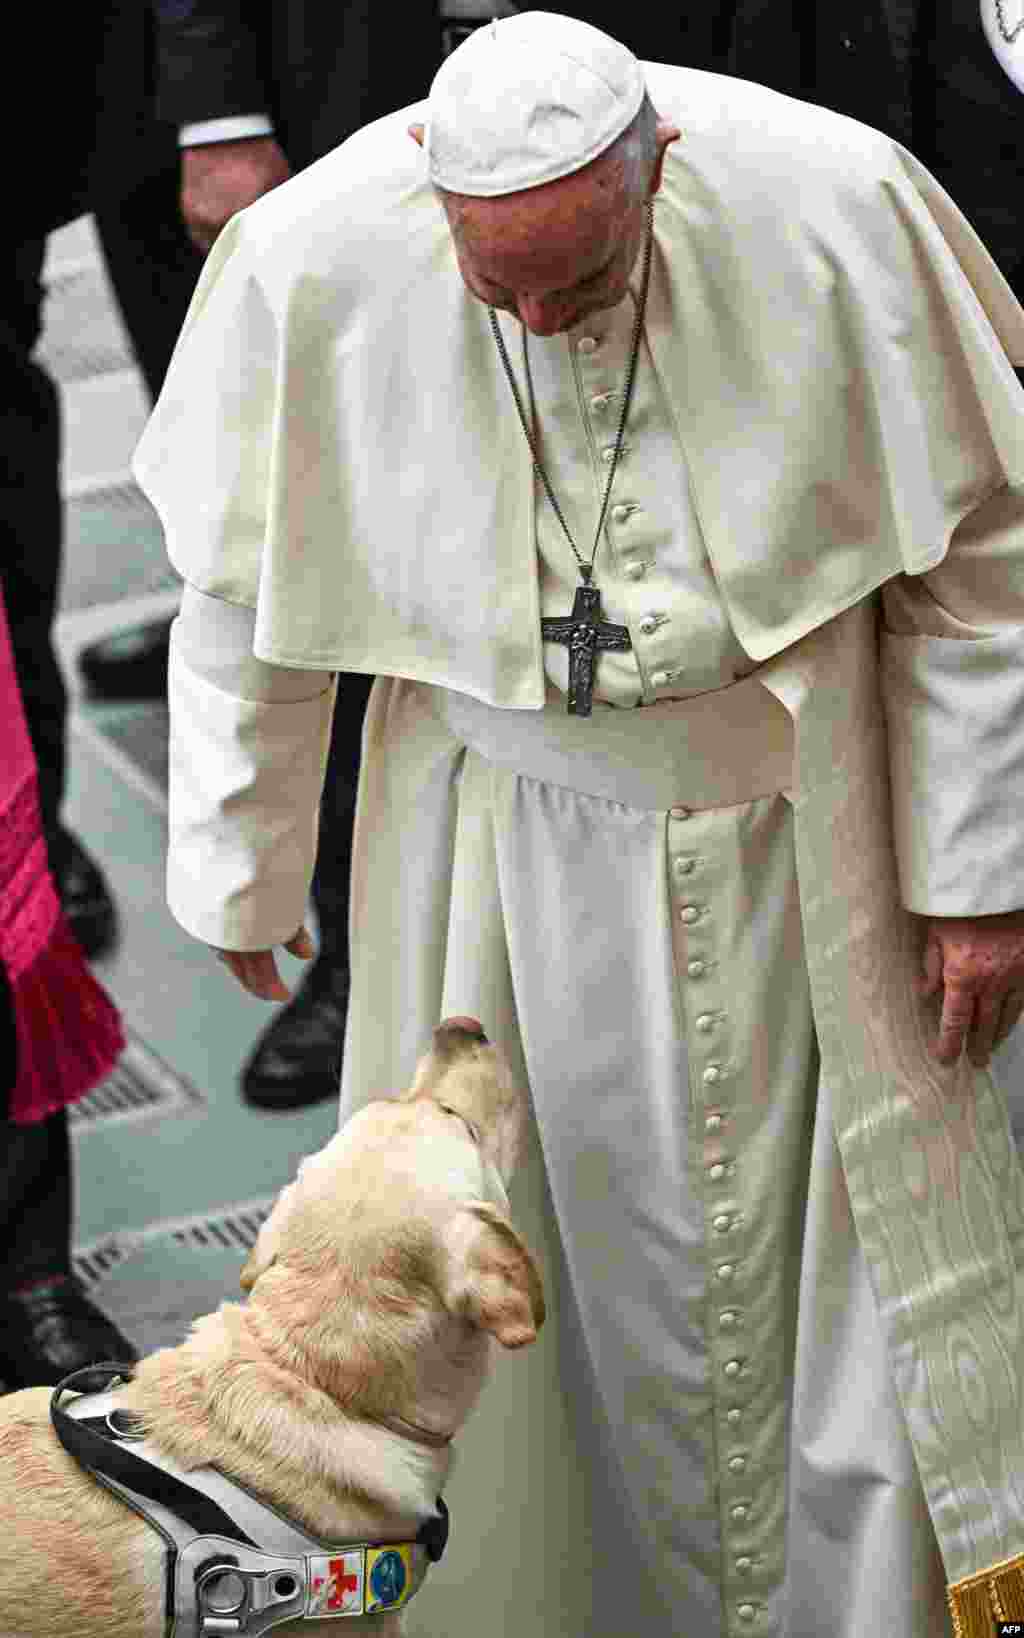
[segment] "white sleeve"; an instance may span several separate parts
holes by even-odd
[[[185,586],[179,615],[172,625],[168,680],[170,721],[167,898],[172,914],[189,933],[204,942],[227,950],[262,950],[290,940],[303,922],[316,858],[319,812],[337,684],[335,674],[266,664],[251,653],[255,613]]]
[[[881,685],[888,726],[894,833],[902,902],[907,909],[936,917],[988,915],[1024,908],[1024,502],[1019,492],[1004,487],[961,523],[944,561],[923,576],[900,576],[882,587],[884,622],[880,638]]]

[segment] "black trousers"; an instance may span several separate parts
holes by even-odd
[[[0,1126],[0,1294],[47,1274],[69,1272],[72,1219],[72,1191],[67,1111],[62,1109],[44,1121],[23,1127],[5,1119]],[[5,1115],[16,1066],[14,1027],[7,977],[0,966],[0,1085],[4,1089],[0,1101]]]
[[[30,357],[41,332],[42,287],[40,275],[47,241],[40,239],[19,243],[0,273],[0,494],[0,570],[19,685],[39,770],[39,788],[44,827],[55,846],[58,817],[64,793],[66,692],[50,636],[59,587],[62,514],[59,480],[61,433],[58,392],[47,372]],[[5,1120],[0,1128],[0,1292],[52,1271],[66,1271],[70,1254],[71,1190],[67,1117],[64,1111],[44,1122],[23,1128]],[[6,977],[0,967],[0,1093],[4,1114],[16,1064],[14,1029]]]
[[[62,842],[59,819],[65,791],[67,696],[52,640],[62,566],[61,425],[58,389],[48,374],[31,356],[42,330],[44,238],[21,242],[0,269],[0,569],[20,690],[38,768],[41,807],[52,866],[59,867]],[[179,161],[176,146],[168,148],[167,163],[129,197],[93,212],[108,271],[151,401],[157,397],[203,261],[188,239],[178,213]],[[25,1128],[4,1118],[17,1066],[8,984],[0,966],[0,1293],[48,1273],[69,1271],[72,1198],[67,1111]],[[324,960],[347,963],[349,867],[362,723],[372,678],[355,675],[341,677],[321,813],[320,844],[312,890],[319,917]]]

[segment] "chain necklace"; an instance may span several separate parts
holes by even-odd
[[[1024,21],[1011,28],[1006,22],[1003,7],[1003,0],[995,0],[995,7],[998,26],[1002,37],[1007,44],[1014,44],[1024,29]]]
[[[594,666],[598,652],[610,650],[623,651],[632,648],[628,628],[602,620],[599,589],[590,583],[619,458],[633,390],[649,284],[653,239],[653,205],[647,202],[648,221],[641,291],[632,340],[631,358],[614,452],[590,561],[584,562],[573,540],[541,462],[529,425],[493,307],[489,308],[491,326],[533,458],[533,464],[576,559],[583,584],[577,588],[571,615],[554,619],[541,619],[542,635],[546,640],[566,643],[569,653],[568,713],[586,716],[591,714]]]

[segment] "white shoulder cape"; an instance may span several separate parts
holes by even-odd
[[[482,306],[462,285],[449,232],[407,125],[427,112],[419,103],[375,123],[231,220],[205,263],[160,397],[136,453],[133,471],[161,517],[173,565],[201,591],[256,610],[254,654],[277,665],[408,676],[506,707],[539,708],[544,699],[531,462]],[[959,522],[998,487],[1024,487],[1024,393],[1010,363],[1024,364],[1024,311],[961,212],[924,167],[894,141],[852,120],[733,78],[646,64],[653,103],[684,132],[668,151],[657,207],[647,337],[689,460],[698,516],[730,621],[753,660],[766,660],[902,572],[921,573],[939,563]]]

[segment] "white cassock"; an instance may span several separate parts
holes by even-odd
[[[216,412],[243,421],[259,480],[247,489],[242,455],[219,497],[203,486],[202,392],[239,295],[217,298],[239,241],[227,242],[201,287],[136,466],[188,582],[172,640],[170,908],[195,937],[230,948],[262,948],[289,938],[304,917],[336,669],[378,671],[367,714],[353,860],[352,985],[339,1114],[402,1087],[440,1016],[475,1014],[527,1078],[536,1122],[516,1217],[544,1257],[551,1319],[537,1350],[500,1370],[462,1444],[451,1490],[452,1546],[409,1614],[410,1634],[536,1638],[762,1634],[777,1638],[926,1638],[952,1629],[945,1588],[1024,1552],[1024,1453],[1019,1414],[1024,1187],[1011,1132],[1024,1110],[1011,1042],[996,1073],[941,1069],[927,1056],[936,1018],[914,995],[924,915],[981,915],[1023,907],[1024,533],[1020,439],[1024,399],[992,323],[1024,362],[1024,313],[937,190],[959,239],[959,264],[937,232],[918,264],[931,340],[885,314],[893,356],[918,348],[914,393],[895,405],[874,394],[885,370],[838,297],[828,321],[845,340],[845,374],[792,436],[743,418],[743,348],[729,324],[695,326],[676,285],[667,301],[665,218],[630,418],[595,573],[606,619],[629,625],[633,651],[599,658],[591,718],[566,716],[566,649],[529,644],[478,672],[435,632],[462,583],[461,617],[501,625],[504,603],[486,592],[496,571],[537,616],[567,613],[577,579],[569,548],[538,484],[525,511],[534,575],[525,593],[503,553],[501,530],[460,536],[458,478],[439,484],[423,537],[452,542],[390,580],[340,509],[315,516],[316,483],[336,433],[337,400],[299,409],[302,350],[266,340],[263,363],[277,383],[271,435],[250,385]],[[639,268],[630,297],[561,337],[523,340],[514,320],[501,320],[520,384],[531,389],[544,461],[575,541],[589,558],[628,361]],[[687,129],[689,176],[724,176],[737,148],[764,154],[766,114],[860,141],[865,129],[734,81],[650,68],[655,106]],[[379,358],[394,407],[382,436],[402,445],[408,394],[434,395],[433,440],[403,453],[411,468],[441,457],[453,406],[435,382]],[[776,302],[765,352],[784,396],[807,314],[766,257],[742,271]],[[360,347],[342,286],[308,277],[318,324],[333,301],[338,374]],[[776,466],[803,463],[807,508],[781,551]],[[255,206],[278,248],[316,193],[289,186]],[[504,430],[494,463],[517,459],[515,412],[495,357],[482,393]],[[851,514],[858,486],[889,495],[902,559],[883,553],[874,513]],[[849,240],[884,279],[881,219],[849,209]],[[854,446],[829,419],[835,391],[860,426],[891,428]],[[355,615],[321,611],[354,562]],[[301,285],[262,282],[277,328]],[[459,278],[436,235],[422,257],[450,282]],[[813,466],[827,446],[843,475],[830,489]],[[806,196],[800,158],[776,216]],[[750,559],[761,515],[771,572]],[[259,484],[273,494],[262,559]],[[753,516],[741,551],[727,522]],[[500,1441],[500,1472],[473,1460]],[[826,291],[827,233],[812,278]],[[298,609],[296,563],[314,587]],[[698,190],[691,226],[713,215]],[[335,617],[350,635],[323,639]]]

